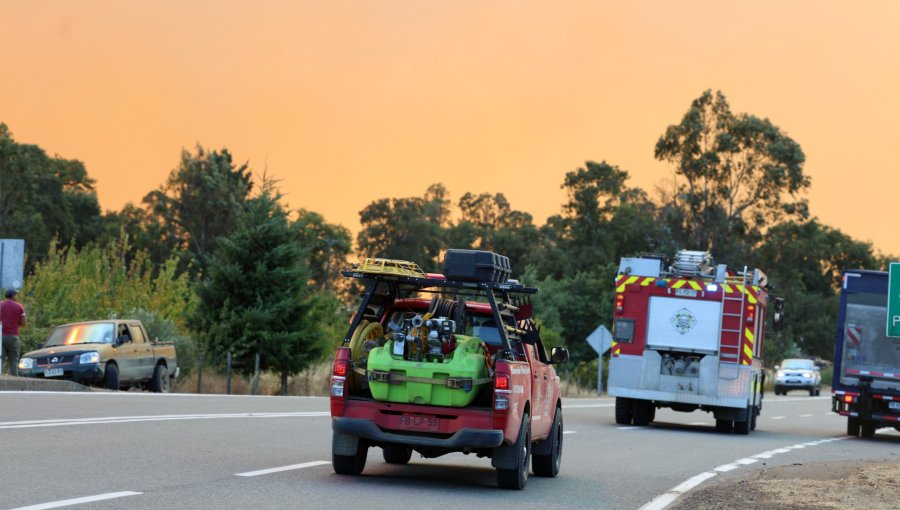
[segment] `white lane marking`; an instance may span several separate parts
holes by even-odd
[[[772,417],[769,419],[775,420],[779,420],[786,419],[786,416],[774,416],[776,417]]]
[[[645,428],[647,427],[631,426],[619,426],[621,427],[616,427],[620,430],[633,430]]]
[[[32,428],[45,427],[103,424],[137,422],[161,421],[196,420],[206,419],[261,418],[304,417],[321,417],[330,416],[330,412],[299,412],[295,413],[247,413],[213,414],[171,415],[131,416],[66,419],[33,420],[27,421],[0,422],[0,429]]]
[[[706,480],[715,476],[716,476],[716,473],[707,471],[709,472],[704,472],[689,479],[672,489],[672,492],[686,492]]]
[[[692,422],[687,425],[697,426],[702,425],[706,425],[709,423],[705,422]]]
[[[800,417],[805,418],[812,417],[815,415],[811,414],[801,414]]]
[[[304,463],[255,471],[235,474],[235,476],[248,477],[258,476],[268,474],[292,470],[307,468],[330,464],[332,463],[328,461],[313,461]]]
[[[578,432],[576,431],[563,431],[564,436],[565,435],[571,434],[575,434]]]
[[[70,499],[15,508],[10,510],[43,510],[68,506],[106,500],[130,496],[141,495],[141,492],[123,491],[121,492],[108,493],[97,495]]]
[[[711,471],[701,473],[683,482],[667,492],[656,497],[638,510],[662,510],[666,508],[680,496],[706,480],[714,477],[721,473],[733,470],[745,465],[753,464],[759,459],[767,459],[777,454],[789,452],[795,449],[799,449],[814,445],[819,445],[835,441],[846,439],[846,437],[835,437],[776,449],[754,455],[750,457],[739,459],[729,464],[724,464],[716,467]]]

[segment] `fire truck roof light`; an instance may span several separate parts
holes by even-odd
[[[661,279],[657,279],[655,283],[657,287],[666,287],[666,285],[667,285],[665,281]]]

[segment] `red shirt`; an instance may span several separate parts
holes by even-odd
[[[24,308],[20,303],[11,299],[5,299],[0,304],[0,320],[2,320],[2,336],[18,336],[21,319],[26,315]]]

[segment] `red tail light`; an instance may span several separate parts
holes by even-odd
[[[751,305],[747,305],[747,322],[753,322],[755,314],[755,305],[749,304]]]
[[[616,295],[616,311],[617,313],[621,313],[624,309],[624,294],[620,294],[622,293]]]
[[[848,404],[853,402],[853,396],[849,395],[844,395],[843,400],[845,403],[849,403]]]
[[[495,381],[495,389],[508,390],[509,388],[509,377],[506,375],[497,375]]]
[[[340,362],[336,362],[333,369],[333,375],[342,377],[346,376],[348,371],[348,367],[346,363]]]

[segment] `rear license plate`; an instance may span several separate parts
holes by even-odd
[[[44,370],[44,377],[58,377],[63,376],[64,372],[64,368],[50,368]]]
[[[689,289],[679,288],[675,290],[675,296],[692,297],[697,297],[697,291],[693,289]]]
[[[435,417],[425,416],[398,416],[398,428],[402,429],[429,432],[437,432],[439,429],[439,419]]]
[[[900,410],[900,402],[896,401],[889,401],[888,404],[889,405],[889,409],[894,410]]]

